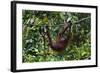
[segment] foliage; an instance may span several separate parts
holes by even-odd
[[[21,61],[25,62],[29,62],[29,63],[33,62],[37,62],[52,61],[57,61],[74,60],[82,60],[91,59],[91,38],[90,40],[91,34],[91,27],[90,22],[91,22],[90,18],[83,21],[79,23],[75,24],[74,24],[75,22],[80,20],[81,19],[91,16],[89,13],[84,13],[70,12],[66,12],[46,11],[39,11],[27,10],[23,10],[22,13],[22,21],[23,25],[22,36],[23,47],[22,52],[23,60]],[[67,20],[67,19],[71,19],[72,25],[72,29],[71,31],[72,35],[72,39],[71,39],[69,44],[66,48],[63,53],[58,53],[52,50],[48,44],[48,41],[46,36],[44,40],[42,36],[40,33],[39,29],[45,25],[48,25],[50,29],[51,36],[53,40],[54,41],[57,35],[57,32],[61,29],[62,25],[60,24],[64,24],[64,20],[68,21]],[[67,33],[63,34],[66,35],[66,34]]]

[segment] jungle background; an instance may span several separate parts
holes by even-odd
[[[86,13],[70,12],[64,12],[48,11],[41,11],[27,10],[23,10],[22,13],[22,24],[23,22],[22,29],[22,59],[23,63],[30,63],[37,62],[54,61],[62,61],[79,60],[87,60],[91,59],[91,18],[89,18],[86,17],[91,17],[91,15],[90,13]],[[57,32],[61,29],[62,25],[60,24],[64,24],[64,20],[68,21],[66,20],[71,19],[72,25],[71,34],[72,32],[72,38],[69,44],[66,48],[63,53],[58,53],[52,50],[48,44],[48,42],[47,37],[43,38],[42,34],[41,36],[40,28],[41,28],[46,25],[48,25],[50,29],[50,33],[53,41],[55,40],[57,36]],[[74,23],[83,19],[85,18],[88,18],[79,23],[74,24]],[[63,34],[66,35],[66,34],[67,33]]]

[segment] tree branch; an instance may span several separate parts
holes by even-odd
[[[87,19],[91,18],[89,15],[88,17],[81,19],[73,23],[73,24],[77,24]]]

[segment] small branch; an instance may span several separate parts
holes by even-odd
[[[85,18],[84,18],[77,21],[72,24],[77,24],[87,19],[92,18],[90,16]]]

